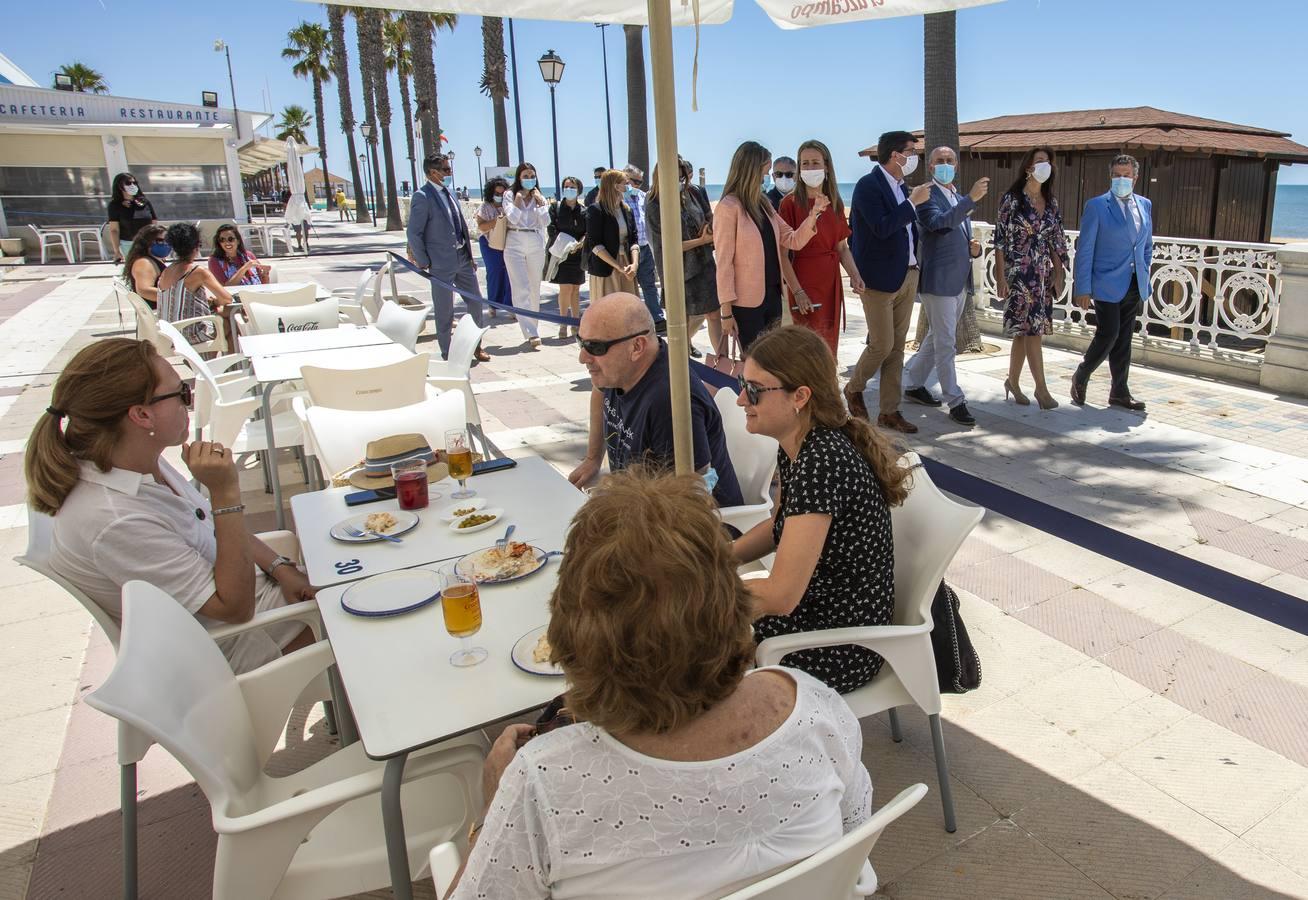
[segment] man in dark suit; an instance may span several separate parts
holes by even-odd
[[[470,313],[479,326],[483,324],[481,297],[466,221],[448,183],[452,170],[447,157],[441,153],[424,158],[423,165],[427,181],[412,197],[407,232],[409,258],[425,271],[460,290]],[[453,290],[434,281],[431,285],[434,318],[441,358],[448,357],[453,322]],[[487,361],[491,358],[478,346],[476,360]]]
[[[604,166],[597,166],[594,170],[594,176],[595,184],[593,188],[589,190],[585,196],[584,205],[588,207],[593,205],[597,202],[601,178],[608,168]]]
[[[916,209],[929,199],[930,187],[924,184],[908,189],[903,180],[917,169],[918,155],[914,136],[902,130],[883,133],[878,142],[878,166],[858,181],[853,197],[850,215],[850,247],[865,288],[860,294],[868,329],[868,343],[844,392],[851,415],[870,418],[863,396],[869,379],[880,371],[878,425],[905,433],[918,431],[899,411],[902,389],[903,349],[918,285],[918,237]]]
[[[1088,379],[1107,358],[1111,375],[1109,404],[1137,411],[1145,409],[1145,403],[1133,398],[1128,385],[1134,327],[1144,299],[1148,297],[1153,244],[1152,202],[1133,193],[1140,166],[1132,156],[1119,154],[1110,165],[1111,190],[1087,202],[1082,215],[1074,265],[1074,303],[1087,310],[1093,300],[1097,330],[1072,378],[1071,399],[1076,406],[1084,405]]]

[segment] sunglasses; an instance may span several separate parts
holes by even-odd
[[[777,171],[772,174],[774,178],[790,177],[791,178],[795,177],[796,173],[793,171]]]
[[[219,238],[219,243],[238,243],[238,238],[234,236],[229,235]]]
[[[153,397],[148,401],[148,404],[155,404],[175,397],[179,398],[184,406],[190,407],[192,403],[193,395],[191,386],[186,383],[182,383],[177,391]]]
[[[783,391],[787,390],[784,386],[770,387],[762,387],[752,382],[747,381],[743,376],[739,376],[738,379],[740,389],[745,395],[750,406],[754,406],[758,405],[761,395],[768,392],[777,391]]]
[[[641,331],[621,337],[609,340],[593,339],[578,339],[578,343],[587,354],[594,357],[600,357],[606,355],[612,347],[618,344],[649,333],[649,328]]]

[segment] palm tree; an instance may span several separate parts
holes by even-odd
[[[381,71],[381,80],[385,81],[384,55],[381,49],[380,33],[374,38],[369,8],[352,8],[356,26],[356,36],[360,59],[360,71],[363,93],[365,122],[372,126],[371,135],[365,139],[372,147],[371,172],[375,195],[374,200],[376,217],[386,213],[386,203],[387,195],[383,193],[383,184],[377,147],[380,128],[377,116],[376,91],[377,73]]]
[[[328,64],[331,46],[330,33],[319,23],[302,22],[288,33],[289,46],[282,50],[282,58],[295,60],[292,70],[297,77],[310,79],[313,85],[319,152],[319,157],[325,178],[327,209],[333,208],[335,202],[330,186],[326,139],[323,91],[323,84],[331,79],[331,74]]]
[[[58,70],[57,74],[66,75],[71,79],[73,90],[77,92],[85,92],[99,94],[108,92],[108,86],[100,72],[81,63],[75,61],[64,65]]]
[[[388,71],[394,71],[397,75],[401,97],[407,152],[414,189],[418,187],[415,159],[415,145],[413,129],[413,111],[409,80],[414,71],[413,58],[409,45],[407,21],[409,14],[405,14],[398,18],[384,21],[384,47],[386,55],[386,67]]]
[[[371,140],[375,147],[377,130],[381,132],[384,160],[387,220],[386,231],[398,231],[404,228],[399,206],[390,126],[392,114],[385,60],[384,43],[384,16],[381,10],[369,7],[357,20],[360,31],[361,57],[369,74],[377,118]],[[378,164],[374,152],[374,168]]]
[[[301,146],[309,146],[309,142],[304,132],[313,124],[313,116],[303,107],[297,104],[292,104],[284,107],[281,121],[277,122],[274,127],[277,131],[277,140],[282,141],[292,138]]]
[[[643,27],[638,25],[623,25],[626,42],[626,76],[628,119],[628,163],[648,173],[649,167],[647,100],[643,38]]]
[[[480,83],[481,91],[492,99],[493,107],[496,148],[496,165],[501,167],[510,165],[506,108],[505,103],[508,96],[507,73],[507,60],[504,50],[504,34],[503,19],[498,17],[483,17],[482,23],[483,39],[483,72]]]
[[[404,15],[412,51],[414,88],[417,104],[417,114],[422,126],[422,137],[424,156],[440,152],[440,126],[436,75],[434,61],[435,32],[443,28],[453,32],[458,20],[457,14],[435,12],[431,13],[409,12]]]
[[[370,221],[367,202],[360,171],[354,138],[354,122],[349,81],[348,47],[345,41],[345,11],[341,6],[333,4],[327,7],[331,38],[331,65],[337,81],[341,127],[346,138],[356,206],[356,222],[363,223]]]

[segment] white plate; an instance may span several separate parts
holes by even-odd
[[[367,617],[381,617],[397,615],[418,609],[440,599],[441,577],[435,572],[424,569],[410,569],[384,573],[352,584],[343,594],[340,602],[344,610],[355,615]]]
[[[359,537],[353,537],[346,533],[345,528],[350,525],[359,530],[364,530],[366,520],[371,513],[361,513],[347,518],[332,526],[329,533],[332,538],[345,543],[366,543],[383,541],[383,538],[370,535]],[[389,510],[390,514],[396,518],[397,524],[384,534],[390,536],[400,536],[415,528],[419,523],[419,517],[411,511],[395,510]]]
[[[445,506],[437,512],[438,517],[444,521],[448,522],[461,517],[454,515],[455,511],[470,509],[474,511],[480,510],[487,505],[487,499],[480,497],[474,497],[463,501]],[[468,515],[472,513],[466,513],[463,515]]]
[[[527,633],[517,641],[512,649],[511,655],[513,663],[519,668],[531,674],[547,676],[564,676],[563,670],[554,664],[548,661],[540,663],[534,661],[533,652],[537,644],[539,637],[547,631],[548,625],[542,625]]]
[[[485,530],[492,527],[502,519],[505,510],[498,508],[483,508],[470,515],[450,522],[448,528],[456,534],[469,534]],[[468,518],[486,515],[494,516],[489,521],[473,526],[465,528],[459,528],[459,523]]]
[[[533,561],[530,567],[518,574],[498,577],[479,577],[475,580],[481,585],[489,585],[506,583],[530,576],[544,566],[551,554],[547,553],[539,548],[529,545]],[[484,554],[494,548],[485,548],[466,555],[458,560],[456,564],[458,571],[462,574],[471,576],[476,574]]]

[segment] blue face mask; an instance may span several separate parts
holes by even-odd
[[[448,189],[454,189],[454,179],[452,175],[448,175],[443,178],[443,185]]]
[[[953,182],[955,175],[955,168],[952,164],[941,163],[934,166],[932,172],[934,180],[943,185],[948,185]]]
[[[525,178],[521,180],[521,184],[524,190],[529,191],[535,189],[538,181],[534,178]]]
[[[171,252],[171,246],[167,243],[151,243],[149,250],[150,254],[155,257],[161,259],[165,259]]]
[[[1133,192],[1133,178],[1127,177],[1113,177],[1111,180],[1111,190],[1114,195],[1120,199],[1124,199],[1130,196]]]
[[[566,187],[562,189],[562,195],[565,200],[575,200],[579,194],[578,189],[571,187]]]
[[[503,194],[497,194],[492,197],[493,202],[497,205],[501,205],[503,202]]]

